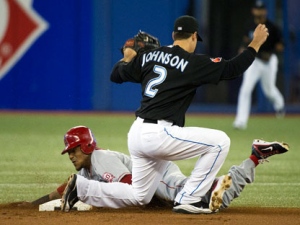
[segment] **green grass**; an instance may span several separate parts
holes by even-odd
[[[0,203],[20,201],[31,201],[52,191],[72,173],[74,169],[67,156],[60,154],[64,147],[63,136],[68,129],[77,125],[85,125],[91,128],[97,140],[98,146],[127,153],[127,132],[134,118],[134,114],[103,114],[99,113],[91,114],[83,114],[75,113],[71,114],[45,113],[1,113],[0,118],[0,143],[1,147],[0,162]],[[188,114],[186,126],[198,126],[219,129],[225,131],[231,139],[231,150],[219,174],[225,174],[233,164],[239,164],[250,155],[252,141],[256,138],[262,138],[269,141],[284,141],[290,144],[290,152],[282,155],[277,155],[270,158],[270,162],[258,166],[256,170],[256,179],[253,184],[246,186],[240,197],[233,201],[232,206],[255,206],[278,207],[300,207],[299,197],[300,187],[299,145],[300,141],[299,131],[300,123],[300,117],[294,116],[288,116],[283,119],[277,119],[273,116],[252,116],[249,121],[248,129],[242,132],[232,129],[233,115],[196,115]],[[195,163],[195,159],[191,159],[177,162],[184,174],[189,175]]]

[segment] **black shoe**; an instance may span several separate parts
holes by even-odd
[[[209,214],[213,212],[209,209],[209,207],[208,203],[205,203],[201,201],[200,202],[189,204],[180,204],[176,202],[175,201],[174,206],[172,210],[173,212],[187,214]]]
[[[289,150],[289,146],[287,143],[273,142],[267,142],[262,140],[256,139],[258,140],[254,140],[252,146],[252,155],[254,155],[260,160],[264,160],[273,155],[277,154],[281,154],[286,152]]]
[[[77,188],[76,184],[77,176],[76,174],[73,174],[69,177],[67,185],[64,191],[61,201],[61,210],[66,212],[70,211],[75,204],[75,203],[79,201],[78,197],[77,196]]]

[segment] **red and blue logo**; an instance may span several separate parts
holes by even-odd
[[[39,15],[32,7],[32,0],[0,0],[0,81],[5,75],[17,62],[26,52],[48,27],[48,23],[42,18]]]

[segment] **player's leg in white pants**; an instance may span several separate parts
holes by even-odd
[[[278,68],[278,59],[276,55],[274,54],[273,53],[269,61],[266,65],[263,72],[264,75],[261,78],[262,89],[265,95],[273,105],[273,106],[276,112],[277,111],[282,110],[284,107],[284,99],[282,95],[276,86],[276,80]]]
[[[259,79],[261,78],[263,66],[261,60],[257,59],[255,59],[251,66],[246,70],[243,76],[243,79],[241,87],[239,92],[237,108],[237,112],[233,125],[234,127],[242,129],[245,129],[247,126],[248,119],[251,111],[252,95],[253,90]]]
[[[85,203],[94,206],[99,207],[120,208],[128,206],[135,206],[140,204],[135,198],[132,186],[128,184],[124,183],[115,182],[111,183],[100,182],[95,180],[89,180],[84,177],[80,175],[77,175],[77,195],[80,200]]]
[[[255,165],[253,161],[249,158],[245,160],[239,165],[237,167],[236,165],[232,166],[228,172],[232,179],[232,183],[229,189],[225,190],[225,191],[222,198],[223,202],[221,206],[221,208],[227,208],[235,198],[239,197],[246,185],[254,182],[255,174]],[[209,203],[210,199],[210,193],[212,192],[208,192],[203,201]]]
[[[176,196],[175,201],[182,204],[188,204],[200,201],[202,196],[204,196],[211,186],[228,153],[230,145],[230,140],[224,132],[212,129],[189,127],[178,127],[164,121],[160,121],[156,124],[143,123],[143,119],[138,118],[133,124],[128,135],[128,146],[131,154],[133,167],[132,172],[133,176],[132,183],[135,197],[141,204],[145,204],[149,202],[153,196],[166,170],[168,163],[166,160],[171,161],[199,157],[193,170],[191,175],[178,195]]]
[[[80,200],[88,204],[98,207],[106,207],[117,208],[136,205],[143,205],[150,202],[170,162],[157,158],[152,158],[142,152],[132,150],[131,152],[135,152],[131,156],[133,164],[132,173],[133,174],[132,181],[132,185],[129,185],[121,183],[105,183],[87,179],[81,176],[77,175],[77,194]],[[157,150],[161,144],[160,140],[149,142],[149,139],[152,140],[152,129],[149,130],[150,124],[143,124],[140,119],[133,124],[129,133],[129,146],[135,145],[138,150],[141,148],[151,153],[153,151]],[[158,125],[153,126],[155,135]],[[146,127],[146,130],[143,134],[143,130],[139,127]],[[169,126],[172,124],[168,123],[166,124]],[[129,148],[133,149],[136,147],[131,147]]]
[[[155,193],[155,196],[166,201],[173,203],[175,198],[177,195],[182,189],[188,178],[184,175],[176,164],[172,162],[169,162],[165,173],[162,179],[159,184],[158,188]]]
[[[162,178],[166,171],[169,161],[184,159],[195,157],[200,157],[196,163],[191,175],[187,180],[184,187],[176,196],[175,200],[183,205],[200,201],[210,188],[228,153],[230,145],[230,140],[224,132],[212,129],[188,127],[184,128],[176,126],[164,121],[159,121],[159,124],[151,124],[143,123],[143,120],[138,118],[133,124],[128,135],[128,144],[131,155],[133,167],[132,170],[132,185],[121,183],[105,183],[87,179],[77,174],[77,193],[80,200],[88,204],[98,207],[108,207],[117,208],[136,205],[143,205],[149,203],[158,187]]]
[[[254,182],[255,174],[255,165],[253,161],[249,158],[245,160],[239,165],[235,165],[230,168],[228,172],[232,179],[232,183],[229,189],[225,191],[222,198],[223,202],[221,208],[225,208],[229,206],[234,199],[240,196],[241,193],[246,185]],[[180,170],[175,164],[170,164],[170,167],[168,167],[168,171],[165,175],[163,179],[160,183],[159,187],[155,194],[158,197],[167,201],[174,201],[177,193],[181,191],[184,183],[186,182],[187,178]],[[210,199],[211,191],[209,191],[202,200],[204,202],[209,203]]]

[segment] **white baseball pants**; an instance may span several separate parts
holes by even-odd
[[[246,128],[251,109],[251,100],[253,90],[257,82],[260,81],[264,93],[269,100],[273,105],[275,111],[277,111],[284,108],[284,99],[276,86],[276,79],[278,67],[278,57],[273,53],[268,63],[256,58],[253,63],[245,72],[243,77],[243,81],[241,86],[238,98],[237,112],[236,117],[234,122],[234,126],[238,127],[242,127]]]
[[[176,196],[175,201],[182,204],[187,204],[197,202],[203,197],[210,188],[228,153],[230,145],[230,139],[224,132],[217,130],[204,128],[171,126],[173,125],[166,121],[158,121],[159,124],[143,123],[143,119],[137,118],[132,125],[128,135],[128,145],[132,160],[132,185],[120,183],[103,183],[95,181],[89,181],[78,175],[77,182],[78,198],[85,203],[100,207],[110,207],[117,208],[135,205],[144,205],[150,202],[162,179],[169,161],[181,160],[195,157],[199,157],[193,170],[190,176],[187,180],[183,188]]]

